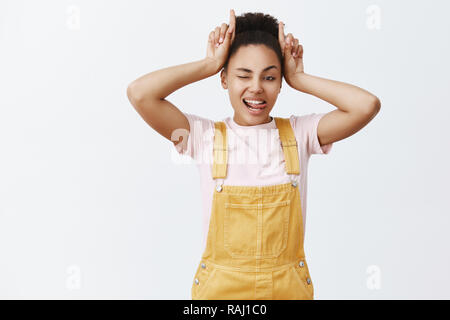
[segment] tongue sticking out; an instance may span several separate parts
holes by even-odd
[[[249,103],[244,100],[244,103],[249,107],[251,107],[255,109],[262,109],[266,107],[266,102],[261,103],[259,104],[255,104]]]

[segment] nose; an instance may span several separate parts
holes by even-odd
[[[249,90],[251,92],[257,93],[262,92],[262,88],[261,81],[259,78],[260,77],[255,77],[252,82],[250,87]]]

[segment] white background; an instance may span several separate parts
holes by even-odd
[[[0,299],[189,299],[194,274],[201,255],[202,228],[199,178],[195,164],[177,164],[172,161],[172,144],[147,125],[132,107],[126,96],[127,85],[139,76],[158,69],[202,59],[205,55],[208,33],[229,18],[229,9],[234,8],[237,15],[248,11],[269,13],[286,24],[286,34],[292,32],[304,47],[305,73],[354,84],[375,94],[382,102],[381,112],[367,126],[353,136],[335,143],[330,155],[312,155],[309,168],[308,207],[305,248],[317,299],[450,299],[450,250],[449,157],[450,81],[449,4],[445,1],[215,1],[47,1],[1,0],[0,8]],[[167,98],[183,111],[216,120],[233,115],[228,95],[220,85],[219,74],[177,90]],[[333,111],[335,107],[315,97],[296,91],[283,82],[283,88],[271,115],[283,116]]]

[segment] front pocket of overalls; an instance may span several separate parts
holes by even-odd
[[[234,257],[253,257],[257,255],[263,258],[277,257],[286,247],[287,243],[289,222],[290,206],[290,200],[273,203],[253,204],[225,203],[224,230],[224,246],[226,251]]]

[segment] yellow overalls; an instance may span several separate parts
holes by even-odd
[[[275,118],[284,155],[286,172],[291,178],[291,183],[265,186],[245,186],[223,185],[223,181],[218,183],[213,195],[212,209],[206,247],[197,269],[191,291],[192,299],[234,300],[252,300],[267,299],[271,300],[306,299],[313,299],[314,291],[303,249],[303,229],[300,194],[295,177],[300,174],[297,144],[289,119]],[[214,179],[225,179],[227,170],[227,140],[225,123],[216,121],[215,126],[212,175]]]

